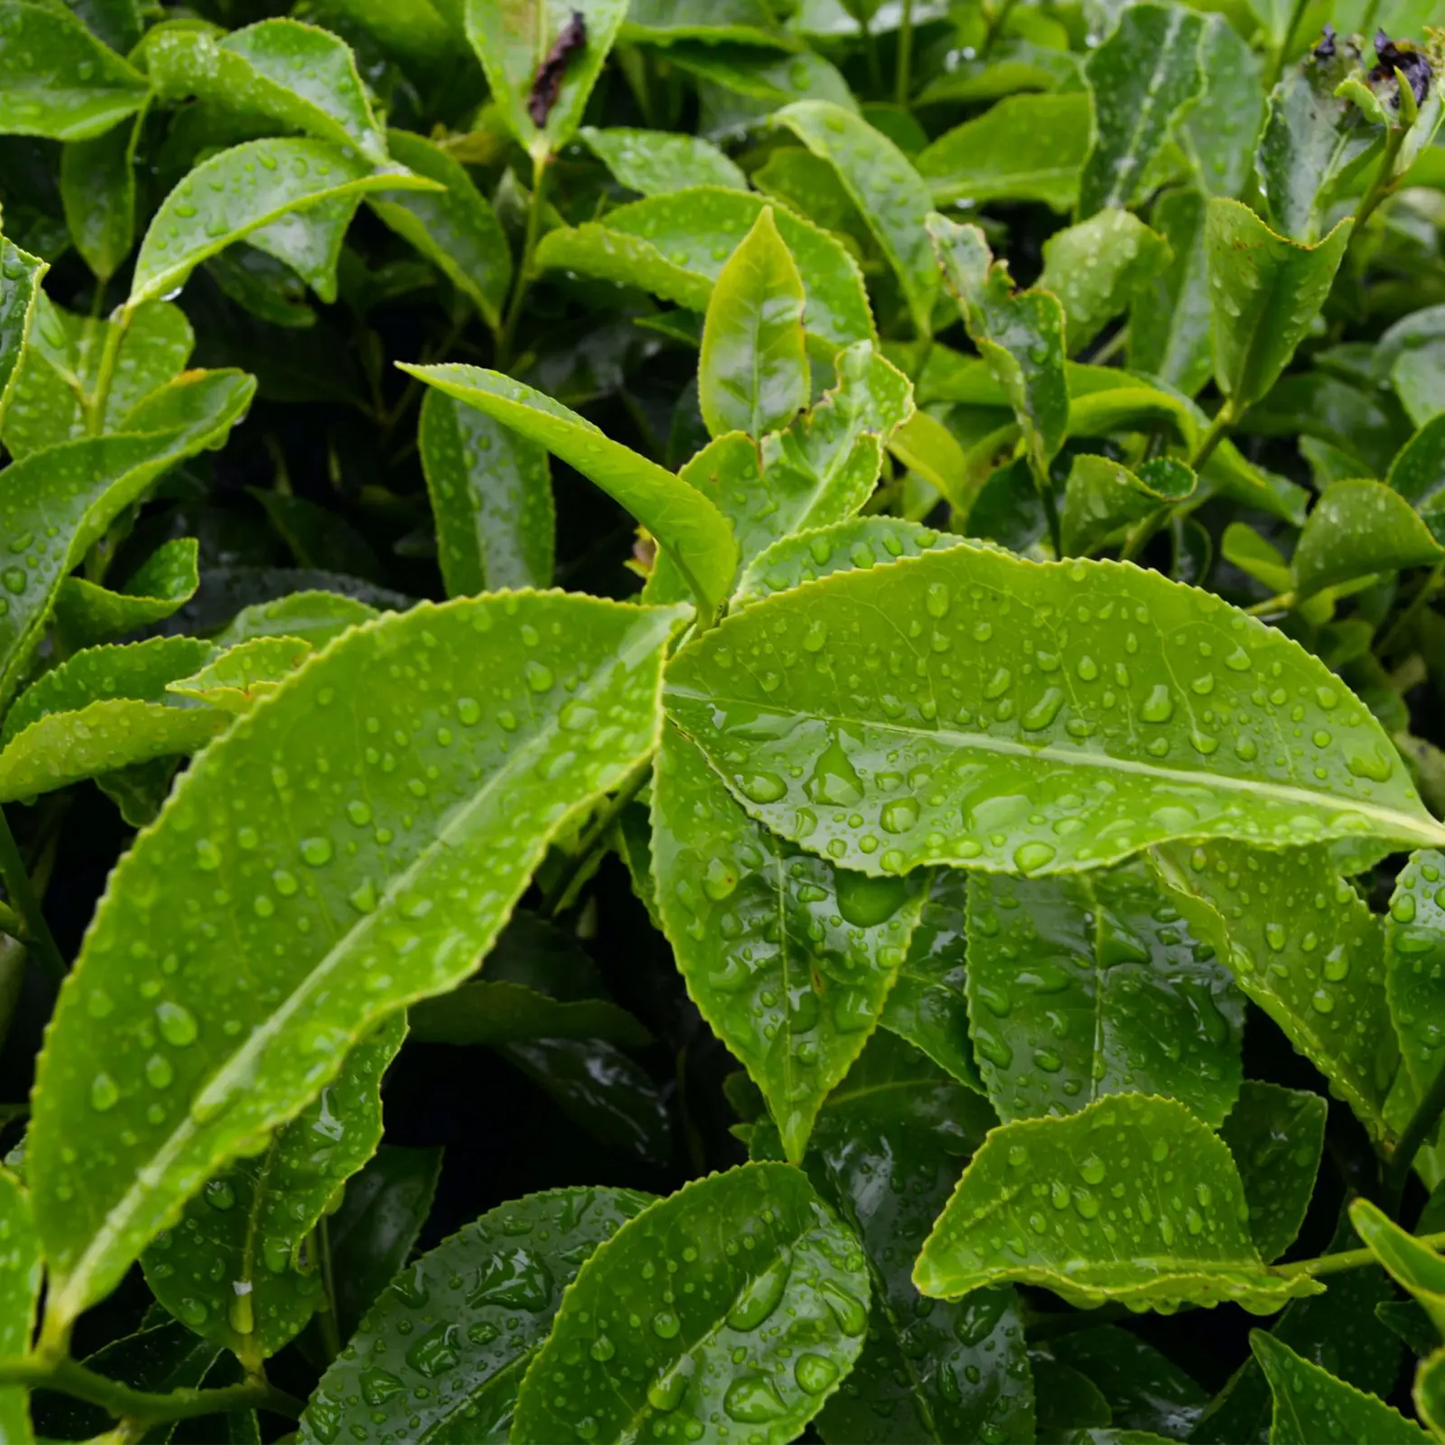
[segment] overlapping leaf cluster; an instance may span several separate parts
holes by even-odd
[[[1421,5],[714,0],[335,0],[165,8],[121,0],[0,0],[0,1014],[10,1151],[0,1172],[0,1438],[342,1441],[1445,1441],[1445,730],[1445,212],[1444,43]],[[1181,1333],[1158,1317],[1205,1308],[1211,1325]]]

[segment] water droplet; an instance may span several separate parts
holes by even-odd
[[[881,828],[890,833],[899,834],[906,832],[917,824],[919,815],[918,808],[913,799],[894,799],[884,806],[880,815]]]
[[[838,1377],[838,1369],[832,1361],[822,1356],[809,1353],[800,1357],[794,1367],[794,1376],[799,1386],[808,1394],[817,1395],[824,1394]]]
[[[1156,683],[1140,709],[1140,715],[1144,721],[1158,724],[1166,722],[1173,716],[1174,702],[1169,688],[1164,683]]]
[[[1036,841],[1023,844],[1014,852],[1014,864],[1024,874],[1036,873],[1053,860],[1056,855],[1056,848],[1047,842]]]
[[[740,776],[735,779],[736,785],[746,798],[759,805],[765,805],[777,801],[786,795],[787,787],[783,779],[773,772],[760,771],[755,773]]]
[[[195,1041],[199,1029],[194,1016],[182,1005],[164,1000],[155,1008],[160,1032],[165,1041],[176,1047],[184,1047]]]
[[[862,781],[838,741],[834,737],[817,760],[813,773],[806,786],[807,795],[816,803],[848,806],[861,800],[863,794]]]
[[[726,1318],[728,1326],[739,1331],[753,1331],[770,1317],[781,1301],[787,1285],[791,1267],[789,1257],[783,1256],[753,1280]]]
[[[680,1329],[680,1322],[676,1314],[668,1309],[656,1313],[653,1318],[652,1323],[653,1332],[661,1339],[670,1339],[676,1337]]]
[[[304,838],[300,844],[300,852],[303,859],[310,866],[321,867],[330,861],[333,855],[333,847],[330,839],[322,836]]]
[[[704,867],[701,878],[701,886],[704,893],[714,901],[722,901],[731,895],[736,888],[739,880],[739,871],[733,863],[717,856],[708,860]]]
[[[724,1398],[724,1410],[732,1419],[741,1423],[764,1423],[781,1418],[787,1411],[771,1381],[763,1375],[742,1376],[730,1385]]]
[[[120,1091],[115,1081],[108,1073],[102,1072],[96,1075],[92,1081],[90,1093],[90,1103],[97,1112],[106,1112],[113,1108],[120,1099]]]
[[[474,1309],[489,1305],[523,1309],[534,1313],[546,1308],[550,1304],[555,1287],[551,1271],[544,1260],[523,1247],[514,1247],[490,1256],[478,1272],[477,1284],[467,1300]]]

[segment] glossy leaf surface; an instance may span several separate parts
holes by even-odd
[[[1076,456],[1070,469],[1060,516],[1062,542],[1066,553],[1090,553],[1122,529],[1190,496],[1197,482],[1189,468],[1170,458],[1155,458],[1145,462],[1136,474],[1106,457],[1091,455]]]
[[[1239,1090],[1243,1002],[1211,944],[1194,937],[1140,865],[1076,876],[1024,881],[978,873],[969,888],[968,996],[975,1053],[988,1094],[1003,1120],[1076,1112],[1108,1093],[1139,1093],[1173,1097],[1216,1128],[1229,1112]]]
[[[842,870],[776,838],[746,815],[694,745],[669,728],[659,757],[653,799],[653,856],[658,908],[693,1000],[766,1097],[789,1159],[800,1160],[815,1116],[824,1098],[842,1079],[872,1033],[917,924],[926,885],[925,879],[874,879]]]
[[[1009,1281],[1045,1286],[1081,1308],[1113,1300],[1165,1310],[1187,1303],[1210,1306],[1230,1299],[1252,1313],[1272,1313],[1291,1298],[1317,1292],[1322,1287],[1305,1277],[1275,1275],[1264,1266],[1247,1232],[1247,1204],[1232,1160],[1224,1144],[1184,1106],[1169,1100],[1125,1095],[1103,1099],[1078,1115],[1015,1122],[991,1133],[965,1172],[915,1265],[914,1279],[924,1293],[950,1299],[977,1288]]]
[[[1181,6],[1144,3],[1125,8],[1112,35],[1090,55],[1084,70],[1093,95],[1097,137],[1080,176],[1078,214],[1084,219],[1108,207],[1127,207],[1137,200],[1152,161],[1163,146],[1174,118],[1198,93],[1204,80],[1198,57],[1204,17]]]
[[[1365,1199],[1357,1199],[1351,1203],[1350,1218],[1360,1237],[1392,1277],[1416,1299],[1425,1310],[1438,1331],[1445,1334],[1445,1259],[1431,1247],[1415,1239],[1387,1216],[1378,1206]]]
[[[786,425],[809,401],[810,374],[803,323],[805,292],[796,264],[777,230],[771,207],[760,212],[757,222],[723,267],[709,301],[701,341],[698,383],[702,416],[713,437],[736,431],[757,439]]]
[[[110,48],[100,43],[65,6],[36,0],[4,0],[0,15],[6,42],[0,50],[0,132],[41,136],[60,141],[80,141],[101,134],[142,107],[148,90],[146,79]]]
[[[131,575],[121,590],[111,590],[79,577],[67,577],[56,594],[55,618],[72,648],[104,642],[167,618],[193,597],[199,585],[198,542],[192,538],[180,538],[163,544]]]
[[[550,585],[553,576],[555,519],[546,447],[439,389],[429,389],[422,403],[418,442],[438,535],[438,557],[449,595],[469,595],[492,589]]]
[[[705,607],[714,608],[729,591],[738,553],[728,523],[712,503],[672,474],[607,437],[595,425],[543,394],[498,373],[459,364],[402,369],[545,447],[599,485],[637,518],[669,553],[693,591]]]
[[[1198,184],[1205,195],[1239,196],[1251,174],[1257,141],[1265,116],[1262,60],[1224,15],[1206,16],[1198,57],[1203,75],[1203,90],[1182,115],[1178,127],[1181,142],[1192,163]]]
[[[699,1180],[637,1215],[587,1261],[563,1303],[548,1341],[527,1369],[510,1438],[522,1444],[586,1435],[598,1442],[627,1440],[659,1429],[684,1431],[688,1421],[730,1420],[760,1442],[788,1442],[813,1417],[856,1360],[867,1324],[869,1280],[857,1243],[800,1172],[782,1164],[753,1164]],[[704,1283],[691,1294],[673,1288],[671,1274],[656,1265],[669,1259],[695,1266]]]
[[[699,746],[753,817],[841,864],[874,874],[901,873],[926,862],[1033,874],[1099,866],[1167,838],[1217,836],[1286,841],[1370,834],[1410,841],[1438,835],[1379,726],[1318,661],[1276,632],[1205,594],[1130,567],[1104,562],[1031,563],[993,551],[957,548],[831,578],[745,608],[684,651],[668,671],[668,713]],[[1275,719],[1283,708],[1301,710],[1282,749]],[[1167,638],[1173,682],[1160,681]]]
[[[0,237],[0,425],[4,421],[30,331],[41,280],[48,268],[46,263],[13,245],[9,240]]]
[[[297,1113],[337,1071],[338,1051],[402,1003],[452,987],[487,948],[557,828],[625,775],[656,743],[659,654],[679,614],[549,594],[489,598],[409,611],[355,631],[250,714],[189,770],[157,824],[124,860],[64,992],[43,1060],[29,1150],[32,1179],[46,1206],[46,1250],[54,1271],[50,1310],[65,1319],[107,1289],[179,1204],[224,1162]],[[150,926],[154,878],[187,879],[208,904],[163,934]],[[114,1112],[128,1127],[80,1159],[66,1159],[61,1141],[72,1121]],[[161,1095],[144,1080],[144,1058],[159,1048],[173,1069],[175,1084]],[[217,916],[230,933],[225,987],[206,963]],[[398,772],[395,733],[425,741],[427,759]],[[458,677],[486,679],[481,697],[459,691]],[[296,718],[315,718],[314,731],[293,732]],[[231,1031],[216,1024],[218,995]],[[335,779],[313,793],[306,779]]]
[[[1204,192],[1176,188],[1161,194],[1150,212],[1151,225],[1168,243],[1173,257],[1168,266],[1135,293],[1129,321],[1128,356],[1130,367],[1150,373],[1193,397],[1211,375],[1210,304],[1204,234],[1207,205]]]
[[[625,1190],[577,1188],[532,1195],[490,1211],[401,1272],[370,1309],[352,1341],[328,1370],[303,1417],[299,1439],[307,1445],[330,1445],[349,1423],[382,1445],[424,1438],[436,1442],[506,1442],[523,1373],[547,1335],[565,1290],[589,1255],[649,1202],[648,1196]],[[454,1278],[465,1281],[465,1291],[451,1286]]]
[[[1275,234],[1247,207],[1228,199],[1211,199],[1206,220],[1206,244],[1211,295],[1212,337],[1215,380],[1237,412],[1263,398],[1275,383],[1322,306],[1348,244],[1353,221],[1342,221],[1315,247],[1301,245]]]
[[[1302,596],[1371,574],[1432,565],[1445,556],[1445,551],[1416,512],[1399,494],[1384,484],[1366,480],[1346,480],[1333,483],[1320,497],[1305,526],[1294,555],[1293,564],[1297,587]]]
[[[1242,990],[1280,1025],[1295,1046],[1318,1067],[1375,1137],[1386,1137],[1385,1101],[1400,1058],[1386,1002],[1383,929],[1352,887],[1337,874],[1325,848],[1297,848],[1283,855],[1258,851],[1230,842],[1215,842],[1194,849],[1178,843],[1151,855],[1160,877],[1193,929],[1218,947]]]
[[[409,1011],[412,1036],[424,1041],[449,1043],[497,1045],[541,1039],[600,1039],[635,1048],[651,1042],[651,1034],[631,1015],[606,999],[557,1000],[540,991],[515,982],[483,978],[466,983],[452,993],[419,1004]]]
[[[1445,979],[1441,966],[1445,959],[1445,909],[1439,896],[1445,873],[1445,856],[1433,849],[1414,853],[1397,877],[1385,926],[1385,980],[1391,1016],[1401,1049],[1402,1072],[1408,1079],[1410,1105],[1423,1098],[1445,1063],[1445,1017],[1441,1007],[1445,997]]]
[[[831,162],[896,274],[918,336],[931,335],[931,314],[938,287],[938,270],[923,226],[933,203],[928,189],[906,156],[885,136],[853,111],[828,101],[802,101],[778,111],[774,123],[787,127],[815,154]]]
[[[578,136],[605,165],[618,183],[645,196],[663,195],[699,186],[719,186],[746,191],[747,179],[738,166],[714,145],[700,137],[629,128],[600,129],[584,125]]]
[[[406,1031],[404,1015],[397,1014],[349,1052],[339,1074],[301,1114],[280,1129],[263,1152],[214,1176],[188,1205],[179,1223],[160,1234],[143,1257],[147,1280],[160,1302],[193,1330],[232,1351],[253,1369],[291,1340],[323,1302],[323,1276],[307,1238],[340,1187],[371,1157],[381,1136],[380,1078],[400,1046]],[[165,1089],[174,1076],[164,1053],[147,1060],[147,1080],[154,1088]]]
[[[1313,1192],[1324,1145],[1327,1105],[1319,1095],[1256,1080],[1247,1080],[1221,1131],[1239,1170],[1250,1212],[1249,1229],[1263,1259],[1270,1261],[1283,1254],[1298,1234]]]
[[[136,192],[134,169],[134,150],[139,120],[133,125],[120,125],[92,139],[67,143],[62,152],[60,181],[61,197],[71,238],[95,275],[105,282],[120,268],[134,242]]]

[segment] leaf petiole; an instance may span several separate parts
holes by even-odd
[[[523,246],[515,277],[513,292],[496,341],[495,364],[497,369],[505,371],[511,363],[517,328],[531,282],[534,257],[540,233],[546,186],[551,156],[543,152],[533,156],[533,187],[527,214]]]
[[[1384,1177],[1384,1203],[1392,1217],[1396,1215],[1414,1159],[1445,1113],[1445,1066],[1442,1067],[1410,1118],[1390,1158]]]
[[[1370,1249],[1362,1248],[1271,1267],[1274,1273],[1292,1277],[1306,1275],[1312,1278],[1342,1272],[1378,1263],[1378,1257]],[[1412,1237],[1416,1242],[1434,1249],[1445,1247],[1445,1231]]]

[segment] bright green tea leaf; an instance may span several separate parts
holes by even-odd
[[[1113,1301],[1167,1312],[1184,1304],[1211,1306],[1229,1300],[1256,1314],[1274,1313],[1289,1299],[1319,1292],[1323,1287],[1306,1277],[1276,1275],[1263,1264],[1247,1232],[1248,1211],[1238,1174],[1226,1146],[1184,1106],[1171,1100],[1124,1095],[1102,1099],[1079,1114],[1015,1122],[992,1132],[969,1166],[919,1256],[913,1277],[923,1294],[953,1299],[974,1289],[1009,1281],[1044,1286],[1082,1309]],[[1126,1204],[1111,1192],[1113,1183],[1123,1184]]]
[[[1445,878],[1445,856],[1433,849],[1414,853],[1397,876],[1385,924],[1385,983],[1391,1017],[1400,1045],[1404,1088],[1401,1103],[1406,1119],[1427,1093],[1445,1064],[1445,1032],[1441,1026],[1445,987],[1440,966],[1445,959],[1445,908],[1440,900],[1441,880]]]
[[[365,1434],[400,1440],[422,1434],[434,1441],[506,1442],[527,1365],[546,1339],[564,1292],[588,1256],[650,1202],[648,1196],[629,1190],[576,1188],[532,1195],[491,1210],[401,1272],[370,1308],[353,1340],[327,1370],[301,1421],[301,1445],[329,1445],[349,1420]],[[454,1278],[467,1282],[464,1291],[451,1287]]]
[[[669,46],[681,40],[693,39],[715,44],[729,40],[758,45],[782,45],[787,43],[778,30],[775,16],[765,0],[632,0],[622,32],[624,39],[644,41],[652,45]]]
[[[12,695],[21,669],[38,639],[64,577],[124,509],[140,499],[158,476],[175,463],[221,441],[249,405],[255,384],[237,372],[196,372],[155,394],[135,416],[139,434],[81,440],[31,455],[0,472],[0,528],[8,539],[10,560],[4,577],[8,606],[0,621],[0,698]]]
[[[1350,1204],[1350,1219],[1361,1238],[1391,1276],[1421,1304],[1440,1333],[1445,1335],[1445,1260],[1436,1250],[1412,1237],[1369,1200],[1358,1198]]]
[[[1066,554],[1091,553],[1120,530],[1192,495],[1197,479],[1189,468],[1169,458],[1155,458],[1145,462],[1136,474],[1105,456],[1081,455],[1074,458],[1067,481],[1060,515],[1062,543]]]
[[[1210,305],[1205,242],[1206,197],[1203,192],[1187,189],[1172,189],[1160,195],[1150,214],[1151,225],[1167,242],[1173,257],[1168,265],[1135,291],[1130,312],[1127,355],[1130,367],[1147,372],[1192,398],[1211,376]]]
[[[1297,590],[1302,597],[1371,574],[1434,564],[1445,556],[1445,551],[1407,501],[1383,483],[1364,480],[1337,481],[1325,491],[1310,514],[1294,554],[1293,567]]]
[[[1445,1430],[1445,1349],[1438,1350],[1421,1365],[1416,1377],[1413,1394],[1414,1401],[1422,1419],[1434,1433],[1437,1439]]]
[[[928,189],[908,158],[885,136],[858,115],[834,103],[822,100],[797,102],[776,113],[775,123],[787,127],[815,154],[831,162],[895,272],[918,336],[931,335],[931,315],[939,284],[938,272],[924,226],[933,203]]]
[[[213,638],[217,646],[229,646],[260,636],[279,636],[298,637],[310,641],[317,650],[343,632],[379,616],[378,610],[353,598],[327,591],[299,591],[272,602],[257,603],[238,611],[230,623]]]
[[[959,225],[935,214],[927,221],[947,287],[957,302],[966,327],[1010,404],[1022,430],[1036,477],[1046,476],[1049,462],[1061,447],[1069,425],[1069,390],[1064,370],[1064,312],[1059,300],[1045,291],[1031,290],[1014,292],[1006,263],[995,261],[979,227]]]
[[[902,873],[928,862],[1031,874],[1100,866],[1168,838],[1231,837],[1289,844],[1366,834],[1422,843],[1438,837],[1386,735],[1322,664],[1279,633],[1206,594],[1131,567],[1105,562],[1032,563],[998,552],[959,547],[831,578],[748,607],[685,649],[668,670],[668,711],[681,730],[701,747],[752,816],[811,850],[871,874]],[[1299,740],[1282,748],[1276,710],[1284,710]]]
[[[167,691],[180,699],[190,699],[234,716],[248,712],[257,702],[275,693],[286,679],[309,658],[313,650],[311,644],[303,639],[280,636],[247,640],[221,653],[190,675],[167,684]]]
[[[776,228],[773,210],[767,207],[723,268],[709,300],[701,343],[698,384],[703,419],[713,437],[737,430],[757,439],[784,426],[807,404],[810,394],[810,374],[803,323],[805,291],[796,264]]]
[[[418,443],[437,529],[438,558],[449,596],[471,595],[491,589],[549,586],[553,578],[555,519],[546,448],[475,407],[466,405],[441,389],[429,389],[422,403]]]
[[[1332,867],[1327,848],[1299,846],[1284,854],[1258,851],[1230,842],[1215,842],[1190,849],[1187,843],[1156,849],[1151,857],[1167,890],[1196,933],[1214,943],[1234,973],[1238,986],[1279,1024],[1294,1045],[1319,1068],[1375,1138],[1389,1136],[1383,1106],[1400,1058],[1386,1002],[1383,929],[1355,890]]]
[[[435,183],[392,164],[375,167],[328,142],[301,138],[254,140],[224,151],[192,170],[165,199],[150,224],[137,257],[128,306],[177,292],[199,262],[294,211],[383,189],[436,189]]]
[[[405,1014],[396,1014],[348,1052],[338,1076],[300,1115],[279,1129],[265,1150],[215,1175],[187,1206],[180,1222],[159,1234],[143,1258],[147,1281],[161,1303],[195,1332],[233,1351],[252,1370],[290,1341],[323,1303],[323,1279],[317,1262],[307,1254],[308,1237],[337,1191],[372,1155],[381,1137],[381,1077],[406,1036]],[[147,1081],[158,1091],[168,1087],[175,1074],[164,1052],[155,1052],[145,1063]]]
[[[113,639],[169,617],[194,596],[199,586],[198,543],[195,538],[180,538],[162,544],[129,578],[121,590],[111,590],[77,576],[66,577],[55,598],[55,619],[71,651]]]
[[[691,309],[703,311],[723,266],[755,224],[767,201],[760,195],[713,186],[648,198],[608,212],[604,226],[555,231],[544,237],[536,253],[537,269],[562,268],[637,285]],[[774,217],[779,234],[792,255],[805,284],[807,329],[834,347],[877,338],[859,266],[835,237],[788,211],[777,210]]]
[[[0,28],[5,38],[0,51],[0,133],[34,135],[62,141],[78,141],[98,136],[141,108],[149,91],[146,78],[92,34],[64,5],[38,0],[4,0],[0,5]]]
[[[1078,195],[1079,173],[1093,141],[1092,99],[1086,91],[1061,94],[1022,94],[1002,99],[982,115],[943,134],[916,157],[916,168],[930,187],[934,204],[940,206],[966,201],[980,204],[992,201],[1041,201],[1060,213],[1072,207]]]
[[[1275,383],[1323,305],[1349,241],[1353,223],[1348,217],[1315,247],[1301,245],[1274,233],[1247,207],[1230,199],[1210,199],[1206,221],[1206,244],[1211,295],[1212,337],[1215,379],[1235,415],[1262,399]]]
[[[1194,937],[1138,864],[1079,876],[1028,880],[976,874],[969,888],[968,1000],[974,1048],[987,1093],[1004,1121],[1076,1112],[1107,1094],[1141,1093],[1175,1098],[1216,1128],[1234,1104],[1240,1085],[1244,1003],[1212,945]]]
[[[926,888],[925,878],[875,880],[839,869],[777,839],[747,816],[693,745],[671,728],[665,734],[653,792],[653,862],[659,911],[688,989],[704,1017],[746,1069],[766,1097],[789,1159],[800,1160],[824,1096],[842,1080],[874,1029],[918,921]]]
[[[524,438],[542,445],[601,487],[635,516],[670,554],[694,594],[706,609],[716,608],[730,588],[737,561],[737,549],[728,522],[708,499],[672,474],[606,436],[596,426],[544,394],[498,373],[464,365],[407,366],[402,369],[520,433]]]
[[[520,1445],[539,1445],[584,1434],[601,1445],[649,1433],[727,1418],[762,1445],[791,1441],[834,1391],[857,1357],[867,1328],[869,1280],[856,1242],[799,1171],[783,1164],[754,1164],[696,1181],[630,1220],[586,1262],[562,1303],[550,1337],[527,1369],[510,1437]],[[658,1259],[674,1259],[710,1276],[711,1289],[690,1294],[674,1290],[670,1275],[657,1270]]]
[[[1261,59],[1223,14],[1206,16],[1199,54],[1204,83],[1202,91],[1184,114],[1178,129],[1179,140],[1189,157],[1198,186],[1205,195],[1239,197],[1252,173],[1256,146],[1266,114]]]
[[[487,324],[495,329],[512,279],[512,254],[497,216],[459,162],[425,138],[406,131],[390,130],[386,139],[393,159],[414,174],[435,182],[446,189],[436,191],[400,190],[395,193],[373,192],[367,199],[372,210],[392,229],[412,244],[473,301]]]
[[[1054,234],[1043,244],[1044,268],[1037,286],[1057,296],[1065,311],[1068,354],[1074,355],[1086,347],[1110,320],[1127,310],[1135,293],[1164,272],[1172,258],[1168,242],[1127,211],[1109,209]]]
[[[403,1003],[452,987],[486,950],[556,831],[620,779],[655,746],[660,653],[679,618],[677,609],[649,609],[543,593],[460,601],[382,619],[327,650],[198,759],[115,874],[50,1028],[30,1137],[29,1171],[45,1207],[52,1318],[66,1320],[107,1290],[181,1203],[225,1162],[295,1115],[335,1073],[346,1046]],[[144,1081],[141,1058],[106,1041],[155,1032],[176,1080],[162,1095]],[[110,1114],[103,1145],[69,1158],[62,1143],[75,1120]],[[197,912],[181,914],[156,879],[197,889]],[[397,733],[417,741],[401,770],[391,749]],[[226,932],[225,969],[218,973],[209,935]],[[312,792],[305,780],[330,774],[337,788]],[[152,906],[167,908],[167,930],[151,930]],[[416,750],[423,748],[437,776],[425,776]]]
[[[1130,206],[1139,198],[1148,170],[1161,150],[1178,113],[1198,96],[1204,81],[1199,52],[1205,19],[1198,13],[1173,4],[1141,3],[1125,8],[1111,36],[1090,55],[1083,69],[1094,101],[1096,140],[1084,164],[1079,184],[1078,215],[1084,219],[1105,208]]]
[[[601,160],[619,184],[644,196],[663,195],[700,186],[718,186],[747,191],[747,176],[719,148],[701,137],[650,130],[583,126],[578,133],[579,138]]]
[[[1272,1445],[1346,1445],[1365,1440],[1384,1445],[1425,1445],[1432,1437],[1375,1396],[1363,1392],[1338,1379],[1263,1331],[1252,1331],[1250,1338],[1252,1351],[1268,1379],[1275,1403],[1270,1438]]]
[[[48,264],[14,246],[9,240],[0,237],[0,424],[4,423],[30,333],[37,298],[40,294],[40,282],[48,268]]]
[[[834,168],[828,161],[801,146],[782,146],[772,151],[765,165],[753,173],[751,181],[760,192],[782,200],[794,212],[826,230],[847,239],[860,254],[871,251],[874,245],[868,225]]]
[[[466,34],[484,70],[490,90],[512,135],[535,156],[546,158],[567,143],[577,131],[586,103],[628,10],[628,0],[574,0],[562,6],[545,0],[463,0]],[[554,84],[549,86],[544,74],[555,47],[563,47]]]
[[[1269,1262],[1285,1252],[1300,1230],[1314,1189],[1323,1149],[1327,1109],[1326,1101],[1317,1094],[1248,1079],[1220,1131],[1238,1166],[1250,1212],[1249,1229],[1262,1258]]]

